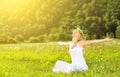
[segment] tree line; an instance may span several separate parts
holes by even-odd
[[[26,0],[26,2],[18,2],[17,6],[12,6],[12,4],[16,4],[11,2],[10,0],[11,5],[8,6],[7,2],[4,1],[6,0],[1,0],[0,3],[0,43],[10,43],[29,42],[43,42],[56,41],[61,40],[66,41],[71,39],[71,34],[73,29],[78,28],[82,29],[86,37],[86,39],[98,39],[103,38],[107,36],[118,38],[120,38],[120,0]]]

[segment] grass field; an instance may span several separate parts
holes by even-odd
[[[58,73],[54,73],[53,74],[52,69],[54,66],[56,61],[59,60],[63,60],[67,62],[71,62],[69,53],[68,52],[68,48],[62,46],[58,46],[57,43],[30,43],[12,44],[0,44],[0,77],[120,77],[120,40],[114,40],[110,42],[105,42],[97,44],[90,45],[85,47],[85,58],[89,68],[89,70],[85,72],[77,72],[70,74]]]

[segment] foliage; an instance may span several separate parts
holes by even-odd
[[[35,38],[40,36],[39,42],[53,41],[64,40],[70,40],[71,36],[70,35],[72,31],[71,30],[76,28],[78,27],[82,29],[88,39],[102,38],[107,35],[105,34],[108,33],[113,33],[113,36],[116,37],[115,32],[118,25],[120,25],[120,4],[119,0],[73,0],[27,0],[12,0],[14,1],[8,0],[0,0],[0,32],[4,34],[6,36],[12,39],[11,41],[7,39],[3,39],[0,43],[12,43],[23,42],[31,40],[32,37],[36,37]],[[41,38],[42,36],[43,38],[42,40]],[[2,37],[0,38],[1,40],[2,38]]]
[[[119,40],[120,38],[120,26],[118,26],[116,32],[116,36]]]

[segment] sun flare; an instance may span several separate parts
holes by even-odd
[[[0,10],[1,12],[0,13],[4,15],[10,15],[18,13],[16,14],[18,14],[22,12],[26,12],[24,11],[29,8],[30,5],[32,5],[32,1],[34,0],[0,0]]]

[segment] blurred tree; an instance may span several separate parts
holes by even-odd
[[[120,26],[118,26],[116,32],[116,36],[119,40],[120,38]]]
[[[120,25],[120,4],[119,0],[16,0],[12,1],[8,0],[0,0],[0,32],[6,36],[4,38],[1,34],[0,40],[1,39],[0,43],[9,43],[20,41],[18,42],[23,42],[27,40],[29,41],[31,40],[35,40],[30,42],[35,42],[36,39],[38,42],[43,42],[63,40],[71,40],[71,37],[72,29],[74,29],[78,27],[82,29],[85,34],[87,39],[91,39],[102,38],[108,34],[112,34],[112,36],[117,37],[118,37],[117,31],[120,30],[116,28]],[[6,38],[9,37],[8,39]]]

